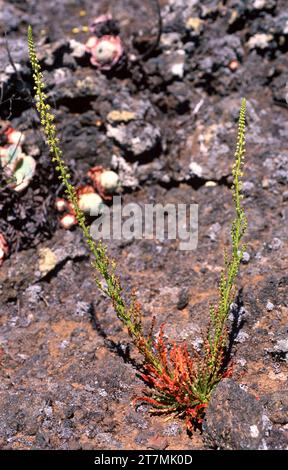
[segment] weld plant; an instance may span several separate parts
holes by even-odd
[[[43,75],[36,55],[31,26],[28,30],[28,45],[33,74],[36,105],[42,126],[54,165],[64,186],[66,194],[93,258],[92,264],[96,274],[96,283],[99,289],[110,298],[116,314],[127,330],[134,345],[143,356],[143,365],[142,378],[148,386],[146,396],[138,399],[150,403],[154,412],[176,415],[185,419],[189,431],[202,421],[213,390],[222,379],[231,373],[227,354],[229,335],[227,322],[231,305],[236,294],[236,280],[244,249],[242,239],[247,225],[246,218],[242,205],[241,182],[245,151],[245,124],[246,100],[242,99],[239,121],[238,136],[233,169],[233,197],[235,209],[235,218],[232,224],[231,235],[231,246],[224,254],[224,268],[220,278],[218,300],[216,305],[211,305],[209,310],[210,320],[202,351],[198,352],[186,344],[170,344],[164,341],[164,326],[160,325],[160,331],[157,336],[153,335],[153,323],[148,335],[144,335],[141,316],[141,304],[134,294],[128,302],[124,299],[122,287],[119,278],[116,274],[116,263],[108,256],[106,248],[101,242],[95,242],[91,236],[83,211],[79,207],[76,190],[70,182],[69,171],[63,160],[53,116],[44,91]]]

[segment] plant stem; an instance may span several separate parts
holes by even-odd
[[[78,223],[82,231],[85,240],[94,259],[92,265],[101,276],[103,281],[96,279],[97,287],[111,299],[117,316],[125,325],[134,343],[145,358],[145,360],[154,365],[159,371],[162,370],[158,360],[153,353],[151,343],[144,336],[142,330],[141,317],[136,323],[133,318],[134,310],[133,302],[128,306],[122,296],[122,288],[119,279],[115,273],[116,266],[114,262],[109,259],[106,253],[106,248],[100,241],[96,244],[91,235],[89,228],[86,223],[83,211],[79,208],[77,194],[73,185],[71,184],[69,171],[63,160],[63,153],[59,146],[59,141],[55,124],[53,122],[55,118],[50,110],[50,106],[47,102],[47,97],[43,90],[45,86],[39,62],[36,54],[31,25],[28,28],[28,43],[30,60],[33,71],[34,86],[36,103],[36,107],[40,116],[40,120],[52,158],[52,162],[54,163],[60,179],[64,186],[66,196],[71,203]],[[102,286],[104,281],[107,287]]]

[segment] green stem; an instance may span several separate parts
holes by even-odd
[[[91,236],[89,228],[86,223],[83,211],[79,208],[77,195],[74,187],[70,181],[70,175],[62,156],[62,152],[58,145],[59,141],[56,128],[53,122],[55,117],[50,111],[50,106],[46,103],[47,97],[43,90],[44,86],[43,76],[39,62],[36,54],[31,25],[28,28],[28,38],[29,54],[33,72],[36,107],[39,113],[42,126],[52,158],[52,162],[55,164],[59,177],[65,188],[65,192],[73,207],[77,221],[81,229],[86,242],[94,259],[92,265],[102,277],[102,280],[106,281],[107,288],[103,287],[101,282],[98,278],[96,281],[98,288],[108,296],[112,301],[117,316],[127,328],[132,340],[139,350],[144,356],[146,361],[153,365],[158,371],[162,371],[160,364],[153,352],[151,344],[144,336],[141,329],[141,325],[134,323],[129,309],[122,296],[122,288],[118,278],[115,274],[115,267],[114,263],[110,261],[106,254],[106,249],[100,241],[97,245]]]

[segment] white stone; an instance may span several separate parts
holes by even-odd
[[[254,8],[258,9],[262,9],[264,8],[266,4],[266,0],[255,0],[253,5],[254,7]]]
[[[213,187],[217,186],[217,182],[215,181],[210,180],[205,183],[205,187]]]
[[[180,62],[172,65],[171,70],[171,71],[174,76],[178,76],[179,78],[183,78],[184,74],[184,62]]]
[[[15,70],[14,67],[10,64],[5,67],[5,73],[9,75],[13,74],[14,72],[15,74]],[[21,65],[18,63],[14,63],[16,70],[19,71],[21,70]]]
[[[75,58],[81,58],[85,56],[86,50],[85,45],[73,39],[72,38],[69,42],[69,45],[71,49],[71,55]]]
[[[254,425],[250,426],[250,431],[251,437],[256,438],[259,436],[259,431],[257,425]]]
[[[268,301],[266,305],[266,309],[269,311],[272,311],[274,308],[274,304],[272,302]]]
[[[192,161],[189,166],[190,173],[191,173],[197,176],[197,177],[201,177],[203,173],[203,170],[201,166],[196,162]]]
[[[248,40],[247,45],[249,49],[259,48],[260,49],[264,49],[268,47],[268,43],[272,41],[273,40],[273,36],[271,34],[257,33]]]

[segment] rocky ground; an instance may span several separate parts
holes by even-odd
[[[98,0],[37,0],[0,0],[0,31],[7,34],[0,39],[1,117],[25,134],[24,150],[38,161],[36,174],[28,188],[21,194],[3,186],[0,191],[1,231],[9,242],[10,254],[0,269],[1,328],[0,447],[6,449],[288,449],[288,421],[287,366],[288,357],[287,272],[287,162],[288,15],[285,0],[229,0],[225,1],[161,0],[162,34],[157,44],[158,26],[156,2],[145,0]],[[144,385],[137,376],[139,360],[109,303],[95,288],[89,256],[78,229],[66,232],[58,226],[54,195],[62,192],[50,162],[31,102],[32,84],[26,42],[27,23],[32,24],[48,87],[49,100],[55,109],[65,157],[76,184],[84,184],[87,170],[95,164],[114,169],[120,175],[123,202],[195,203],[199,205],[199,239],[196,251],[180,251],[176,241],[139,240],[108,242],[109,252],[116,259],[122,281],[128,290],[135,288],[142,303],[147,326],[152,315],[156,315],[156,330],[163,321],[169,339],[200,345],[207,324],[209,303],[215,300],[223,250],[228,243],[233,210],[230,187],[237,118],[241,95],[248,99],[247,154],[244,189],[244,205],[248,216],[247,249],[241,270],[237,305],[231,313],[231,324],[235,331],[233,349],[234,375],[219,385],[208,408],[202,434],[199,430],[188,437],[183,421],[150,415],[147,406],[133,407],[132,400],[143,393]],[[87,26],[91,19],[109,10],[118,22],[127,62],[107,73],[92,66],[81,45],[88,39]],[[112,111],[127,111],[129,118],[124,123],[118,121]]]

